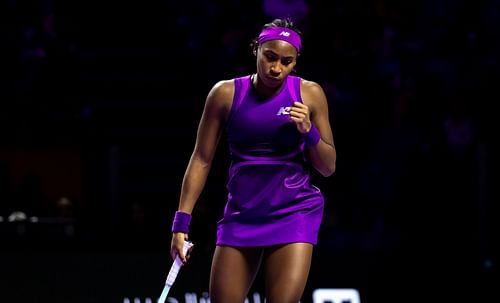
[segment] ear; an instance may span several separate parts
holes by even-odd
[[[258,46],[256,45],[254,46],[252,52],[253,50],[253,55],[256,56],[257,54],[257,50]]]

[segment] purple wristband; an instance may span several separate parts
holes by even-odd
[[[172,227],[172,232],[177,232],[188,233],[189,231],[189,227],[192,216],[189,214],[184,212],[178,211],[176,211],[173,222]]]
[[[307,146],[312,146],[316,145],[319,141],[321,137],[319,132],[317,128],[313,125],[312,124],[310,131],[307,133],[303,134],[304,141]]]

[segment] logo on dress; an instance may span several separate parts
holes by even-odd
[[[289,110],[291,108],[287,107],[280,107],[276,115],[278,116],[283,115],[290,115]]]

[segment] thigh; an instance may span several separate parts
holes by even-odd
[[[211,303],[239,302],[244,302],[245,299],[258,271],[262,256],[262,249],[252,248],[238,248],[226,246],[217,246],[214,253],[210,276],[210,283],[209,287],[210,299]]]
[[[266,297],[268,303],[276,303],[280,302],[295,303],[299,302],[304,291],[310,270],[313,248],[312,244],[306,243],[292,243],[281,246],[272,248],[267,251],[264,256],[264,270],[266,289]]]

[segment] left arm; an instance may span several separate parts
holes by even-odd
[[[297,126],[298,131],[304,134],[308,133],[311,129],[312,125],[316,126],[319,132],[321,137],[318,143],[312,146],[307,146],[312,166],[325,177],[332,175],[335,171],[336,167],[336,158],[337,158],[331,126],[330,125],[328,107],[326,96],[320,85],[312,81],[302,80],[301,85],[301,92],[303,103],[295,102],[293,107],[290,108],[290,118]]]

